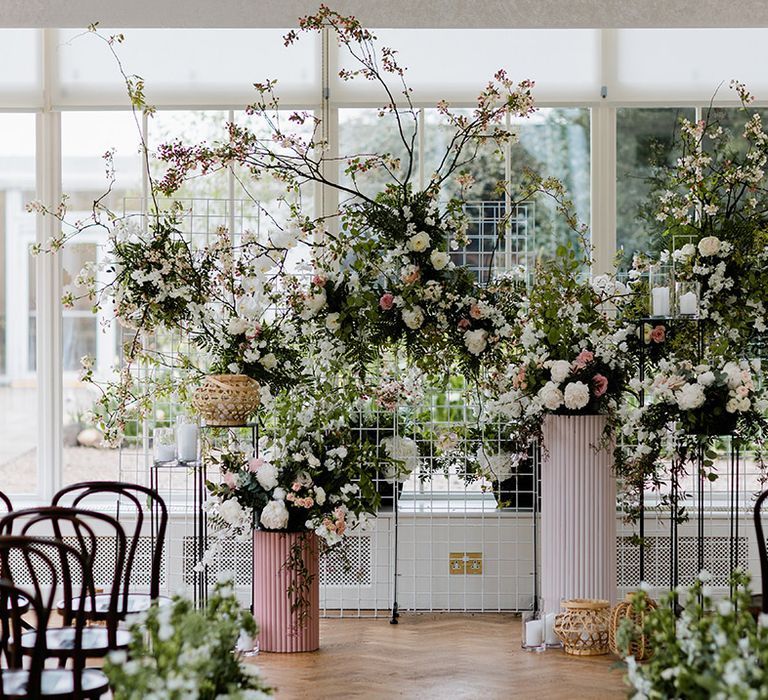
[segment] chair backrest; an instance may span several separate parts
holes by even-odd
[[[164,545],[168,522],[168,512],[165,502],[156,491],[145,486],[126,482],[102,481],[92,481],[73,484],[62,489],[54,496],[53,505],[67,505],[84,508],[112,493],[117,499],[117,518],[127,515],[133,519],[134,528],[125,528],[129,541],[122,592],[123,600],[123,610],[127,610],[130,580],[145,523],[149,523],[151,535],[151,558],[150,597],[155,598],[159,597],[160,583],[160,573]]]
[[[54,605],[63,583],[64,561],[70,573],[74,567],[82,580],[89,579],[86,560],[76,548],[55,539],[18,536],[0,536],[0,623],[2,627],[2,652],[8,668],[22,668],[24,654],[20,642],[24,630],[23,615],[30,609],[35,612],[36,630],[35,643],[31,654],[26,692],[29,698],[41,698],[41,680],[47,654],[46,635]],[[82,636],[86,621],[84,606],[86,589],[82,587],[78,602],[78,612],[74,617],[75,628],[73,656],[74,698],[82,697],[81,674],[85,664],[85,655],[82,648]],[[0,697],[6,697],[0,673]]]
[[[10,499],[4,492],[0,491],[0,506],[4,509],[6,513],[12,512],[13,508],[12,503]]]
[[[71,569],[67,557],[60,560],[61,572],[59,589],[63,598],[60,610],[65,625],[71,625],[80,609],[76,600],[81,596],[91,610],[96,609],[95,597],[96,587],[95,574],[106,574],[105,587],[110,596],[105,617],[111,646],[115,644],[119,619],[120,593],[126,558],[126,537],[122,527],[116,519],[107,514],[83,509],[48,506],[14,511],[0,519],[0,535],[16,535],[36,537],[42,541],[52,541],[68,542],[82,557],[85,566],[81,568],[79,579]],[[78,592],[74,593],[74,584],[80,583]]]
[[[754,521],[756,533],[761,573],[762,587],[762,613],[768,613],[768,553],[766,550],[766,541],[762,521],[762,508],[763,504],[768,498],[768,489],[758,497],[754,507]]]

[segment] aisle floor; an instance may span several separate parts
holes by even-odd
[[[260,667],[267,681],[277,689],[276,698],[289,700],[312,699],[362,698],[374,700],[388,698],[413,698],[419,700],[499,700],[534,698],[538,700],[610,700],[626,697],[622,670],[615,667],[616,659],[610,656],[572,658],[557,649],[535,654],[520,649],[520,618],[506,614],[403,614],[397,625],[390,625],[386,619],[325,619],[321,621],[321,650],[307,654],[276,654],[263,652],[251,660]]]

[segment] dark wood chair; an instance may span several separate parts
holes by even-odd
[[[0,581],[0,621],[2,628],[2,646],[0,650],[5,668],[0,669],[0,698],[23,698],[60,700],[101,698],[108,691],[108,679],[100,669],[85,668],[86,657],[82,648],[86,619],[83,613],[74,617],[71,657],[72,668],[45,669],[45,662],[49,655],[46,646],[50,631],[49,624],[53,602],[65,583],[63,570],[76,570],[82,581],[88,578],[88,565],[80,552],[75,548],[57,540],[16,536],[0,536],[0,567],[4,574]],[[27,609],[33,611],[37,629],[32,646],[26,649],[17,642],[29,634],[22,625],[24,612],[21,600],[25,601]],[[28,667],[24,668],[24,657],[29,657]],[[82,587],[79,596],[85,596],[86,588]]]
[[[52,502],[54,506],[66,505],[79,508],[91,507],[111,496],[115,498],[118,520],[123,524],[128,540],[128,545],[124,573],[121,584],[120,601],[117,612],[119,619],[123,620],[130,615],[146,611],[154,600],[162,605],[171,603],[169,598],[160,596],[160,579],[163,551],[168,522],[168,512],[165,502],[156,491],[144,486],[126,482],[92,481],[77,483],[63,488],[55,495]],[[151,532],[151,563],[149,593],[134,592],[131,581],[138,549],[147,526]],[[106,616],[109,602],[109,594],[97,595],[95,599],[95,609],[87,609],[90,619],[101,620]]]
[[[759,558],[761,574],[761,590],[760,601],[757,600],[758,596],[753,596],[753,607],[759,607],[763,613],[768,613],[768,555],[765,536],[762,521],[762,507],[768,496],[768,489],[758,497],[754,507],[754,521],[757,540]]]
[[[12,503],[10,499],[4,492],[0,491],[0,506],[2,506],[5,512],[8,513],[12,512],[13,508]]]
[[[76,508],[44,507],[14,511],[0,519],[0,535],[36,536],[41,539],[68,543],[77,550],[86,566],[74,577],[66,558],[61,559],[60,591],[61,601],[58,607],[63,619],[63,627],[46,629],[46,655],[58,659],[62,665],[74,654],[76,630],[72,623],[81,615],[80,609],[95,609],[95,589],[94,572],[103,566],[110,574],[108,600],[103,618],[104,626],[87,627],[82,633],[78,648],[89,658],[103,657],[112,650],[125,649],[130,641],[130,632],[120,628],[118,611],[121,582],[126,558],[126,536],[118,521],[107,514]],[[29,655],[34,651],[37,635],[34,630],[21,635],[20,644],[23,652]],[[79,584],[79,593],[73,592]]]

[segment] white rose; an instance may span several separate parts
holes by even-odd
[[[559,384],[563,382],[569,375],[571,370],[571,366],[569,362],[565,360],[557,360],[552,362],[550,370],[552,381]]]
[[[545,407],[549,410],[557,410],[562,406],[564,398],[561,390],[553,382],[549,382],[539,391],[539,395]]]
[[[486,349],[487,345],[488,331],[481,329],[466,331],[463,337],[464,343],[469,352],[476,356],[482,353]]]
[[[226,522],[231,525],[236,525],[242,519],[243,513],[243,509],[239,502],[233,498],[224,501],[219,507],[219,516]]]
[[[260,518],[261,524],[268,529],[275,530],[279,530],[283,529],[288,525],[289,513],[283,500],[272,500],[263,508]]]
[[[315,489],[315,501],[317,505],[322,506],[326,501],[326,492],[322,487],[318,486]]]
[[[438,271],[444,269],[448,265],[450,261],[450,257],[448,253],[436,250],[433,250],[430,255],[430,261],[434,269]]]
[[[256,471],[256,478],[260,486],[266,491],[270,491],[278,485],[278,472],[276,467],[269,462],[264,462]]]
[[[327,314],[325,325],[327,329],[331,331],[337,331],[340,327],[339,316],[341,315],[337,312]]]
[[[260,359],[260,363],[265,369],[269,370],[274,368],[278,363],[276,356],[272,353],[269,353]]]
[[[698,408],[704,404],[705,400],[704,388],[698,384],[686,384],[676,393],[675,397],[679,406],[683,410],[690,410]]]
[[[414,252],[423,252],[430,246],[430,238],[428,234],[422,231],[416,234],[409,239],[407,245],[408,249]]]
[[[716,236],[708,236],[701,239],[698,244],[699,253],[703,256],[715,256],[720,250],[721,242]]]
[[[570,410],[577,410],[583,408],[589,403],[590,397],[589,387],[582,382],[572,382],[566,386],[564,394],[564,400],[566,408]]]
[[[410,309],[403,309],[401,313],[403,320],[407,327],[414,330],[420,328],[424,321],[424,313],[421,307],[417,305]]]
[[[705,371],[697,377],[697,381],[701,386],[707,387],[713,384],[715,380],[715,374],[711,371]]]

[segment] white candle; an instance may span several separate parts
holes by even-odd
[[[681,296],[679,300],[679,313],[682,315],[695,315],[697,312],[698,301],[695,292],[689,291]]]
[[[197,460],[198,426],[192,423],[182,423],[177,428],[177,456],[179,461],[191,462]]]
[[[664,317],[669,316],[670,310],[670,293],[668,287],[657,287],[652,290],[652,312],[653,316]]]
[[[526,647],[536,647],[541,646],[544,642],[544,620],[533,620],[526,623],[525,630]]]
[[[172,444],[166,444],[156,443],[154,447],[154,458],[156,462],[169,462],[175,460],[175,446]]]
[[[547,645],[556,645],[560,644],[560,640],[555,633],[554,628],[556,613],[550,613],[545,616],[545,641]]]

